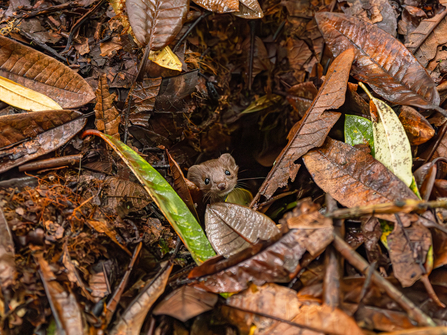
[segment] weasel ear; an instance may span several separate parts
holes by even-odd
[[[227,153],[220,155],[220,159],[221,159],[227,162],[231,165],[235,166],[236,164],[236,163],[234,159],[231,154]]]
[[[200,179],[201,173],[200,174],[200,169],[198,165],[193,165],[188,169],[187,178],[189,180],[196,184],[197,180]]]

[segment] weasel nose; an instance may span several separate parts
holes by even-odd
[[[226,186],[226,184],[224,183],[220,183],[219,182],[218,187],[220,190],[225,190]]]

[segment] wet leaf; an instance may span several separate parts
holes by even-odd
[[[245,249],[256,242],[258,239],[267,240],[281,232],[270,218],[259,212],[253,210],[247,207],[229,203],[215,203],[208,206],[205,213],[205,224],[207,236],[210,242],[217,254],[228,257],[237,253]]]
[[[193,2],[202,7],[210,11],[220,13],[226,13],[235,12],[239,10],[239,0],[193,0]]]
[[[186,18],[187,13],[189,9],[189,1],[185,0],[126,0],[126,9],[132,29],[138,41],[144,46],[148,45],[151,50],[160,50],[172,42],[181,29]]]
[[[158,51],[151,51],[149,54],[149,59],[160,66],[166,68],[171,69],[177,71],[182,71],[182,64],[177,55],[173,52],[169,46],[165,46],[162,50]]]
[[[94,98],[94,94],[89,84],[79,75],[66,66],[52,58],[44,54],[5,37],[0,36],[0,76],[4,77],[30,89],[46,95],[52,99],[63,108],[75,108],[86,104]]]
[[[5,289],[12,285],[14,282],[16,274],[15,256],[14,249],[14,244],[13,239],[10,228],[0,205],[0,284],[3,294],[5,293]]]
[[[86,131],[82,136],[91,135],[95,135],[100,137],[106,141],[118,154],[132,171],[158,206],[183,242],[191,254],[196,263],[200,264],[215,254],[202,229],[191,212],[182,200],[165,179],[146,161],[134,151],[122,142],[112,137],[96,131]]]
[[[347,81],[349,76],[350,66],[354,58],[354,50],[347,50],[338,56],[334,61],[328,71],[326,79],[303,119],[296,123],[291,130],[288,136],[289,142],[278,157],[274,166],[263,183],[259,191],[260,194],[270,198],[278,188],[287,185],[289,178],[293,181],[301,165],[293,163],[299,158],[313,148],[318,147],[323,144],[324,140],[332,127],[339,118],[341,113],[325,111],[328,109],[335,109],[339,107],[343,104],[345,96]]]
[[[36,136],[36,137],[29,141],[25,142],[10,149],[0,151],[0,173],[4,172],[14,167],[53,151],[59,148],[70,140],[79,132],[80,132],[87,122],[87,118],[80,118],[49,130]]]
[[[233,323],[238,321],[247,327],[253,324],[257,327],[256,334],[272,335],[293,334],[319,334],[360,335],[364,333],[356,324],[355,320],[339,309],[324,305],[320,305],[312,301],[304,303],[298,298],[296,292],[292,289],[274,284],[266,284],[262,286],[252,285],[249,289],[241,293],[234,295],[227,299],[226,305],[231,308],[224,308],[224,312]],[[289,321],[288,324],[280,320]],[[230,307],[236,307],[239,309],[233,309]]]
[[[126,309],[121,317],[110,333],[112,335],[136,335],[140,334],[140,331],[147,314],[154,303],[164,291],[170,274],[172,269],[173,265],[169,265],[162,273],[148,283]]]
[[[56,281],[56,278],[47,261],[43,257],[41,253],[34,256],[34,257],[40,267],[39,273],[44,286],[47,297],[50,303],[52,313],[55,320],[58,331],[60,334],[75,335],[84,334],[83,327],[83,320],[80,307],[74,295],[71,291],[66,291],[63,286]]]
[[[53,100],[45,95],[29,89],[6,78],[0,76],[0,100],[5,102],[12,106],[22,109],[32,111],[61,110],[62,108]]]
[[[413,180],[412,169],[413,162],[410,144],[404,128],[393,109],[382,101],[373,97],[362,83],[360,83],[361,87],[366,91],[370,98],[371,115],[374,115],[373,120],[373,129],[375,148],[374,157],[383,164],[408,186],[410,186]]]
[[[431,139],[434,135],[435,131],[428,121],[418,112],[414,109],[408,106],[402,106],[399,118],[405,130],[411,145],[419,145],[424,143]]]
[[[95,125],[98,130],[103,132],[118,139],[120,138],[119,131],[119,125],[121,121],[121,117],[116,109],[113,104],[113,103],[116,98],[116,93],[111,94],[109,91],[109,87],[107,83],[107,75],[103,74],[99,79],[98,83],[98,87],[96,91],[96,98],[95,113],[96,117],[95,120]]]
[[[416,195],[397,177],[381,163],[373,158],[372,156],[345,143],[328,138],[323,146],[310,152],[303,157],[304,162],[307,168],[317,185],[343,205],[350,208],[360,206],[391,202],[400,199],[417,199]],[[378,214],[377,217],[391,221],[395,220],[394,215],[388,214]],[[406,218],[406,225],[409,225],[408,220],[415,221],[417,216],[411,215],[400,216]]]
[[[215,293],[238,292],[247,288],[250,282],[260,286],[267,282],[288,282],[294,277],[299,266],[299,262],[306,249],[313,255],[318,255],[332,240],[333,225],[323,227],[318,223],[314,229],[309,227],[301,229],[293,229],[282,235],[278,234],[267,241],[262,241],[226,259],[221,256],[213,258],[191,271],[188,278],[197,280],[193,285]],[[315,248],[318,244],[319,249]]]
[[[361,20],[338,13],[329,13],[319,12],[315,16],[319,27],[327,44],[335,56],[350,48],[355,48],[355,60],[353,64],[351,74],[359,81],[367,82],[375,92],[390,102],[407,105],[412,105],[427,109],[438,108],[440,100],[435,84],[426,71],[414,57],[403,45],[390,35],[375,26]]]
[[[217,295],[202,290],[194,287],[185,285],[171,293],[166,297],[154,308],[153,313],[155,315],[169,315],[183,322],[185,322],[190,319],[207,311],[212,310],[218,299]]]
[[[6,115],[0,116],[0,148],[19,142],[25,139],[34,137],[39,134],[73,120],[83,115],[81,112],[68,110],[59,110],[57,111],[43,111],[31,113],[26,113]]]
[[[374,145],[373,127],[371,121],[365,118],[359,116],[353,115],[345,115],[345,122],[344,126],[345,142],[353,146],[359,144],[363,144],[367,143],[371,148],[371,152],[373,153],[375,152]]]

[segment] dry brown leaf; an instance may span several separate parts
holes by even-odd
[[[63,108],[75,108],[86,104],[94,98],[94,94],[92,89],[88,83],[78,74],[74,72],[68,67],[48,56],[44,54],[5,37],[0,36],[0,75],[28,88],[46,95],[55,101]]]
[[[0,285],[3,292],[10,286],[13,284],[16,274],[15,257],[14,250],[14,243],[12,237],[11,231],[7,221],[4,215],[2,208],[0,206]]]
[[[226,13],[235,12],[239,10],[239,0],[193,0],[193,2],[202,7],[210,11],[220,13]]]
[[[173,265],[169,264],[167,268],[148,283],[126,309],[110,333],[112,335],[138,335],[148,312],[154,303],[164,291],[170,274],[172,269]]]
[[[43,283],[47,297],[50,302],[51,309],[56,322],[55,321],[59,334],[75,335],[84,334],[83,327],[83,320],[81,310],[77,302],[74,294],[70,291],[67,292],[62,285],[55,280],[56,278],[47,261],[43,257],[40,253],[33,256],[41,268],[39,272]]]
[[[116,93],[110,94],[109,89],[107,82],[107,75],[103,74],[99,79],[98,83],[98,87],[96,91],[96,98],[95,113],[96,117],[95,121],[95,125],[98,130],[118,139],[120,138],[119,129],[119,125],[121,121],[121,117],[116,109],[113,104],[116,97]]]
[[[247,207],[229,203],[215,203],[208,206],[205,213],[205,227],[208,238],[216,253],[223,256],[228,257],[237,253],[245,249],[256,242],[258,239],[267,240],[280,233],[274,222],[270,218],[259,212],[253,210]]]
[[[132,253],[123,245],[118,241],[116,231],[108,224],[107,220],[104,220],[104,222],[97,220],[87,220],[87,223],[94,229],[100,233],[104,233],[123,250],[130,256],[132,256]]]
[[[399,104],[412,105],[426,109],[437,109],[443,113],[447,113],[439,107],[440,98],[435,84],[426,71],[408,50],[397,40],[379,28],[361,20],[341,14],[320,12],[314,15],[325,40],[334,55],[338,54],[353,47],[355,51],[355,60],[352,66],[351,75],[360,81],[367,82],[375,92],[387,100]]]
[[[151,0],[126,0],[126,9],[132,29],[138,41],[144,46],[148,45],[150,50],[160,50],[172,42],[181,29],[186,18],[189,8],[189,1],[185,0],[161,0],[157,1]]]
[[[352,318],[338,308],[333,309],[326,305],[320,305],[312,301],[304,303],[299,300],[295,291],[286,287],[281,286],[274,284],[266,284],[262,286],[252,285],[249,289],[241,293],[234,295],[227,299],[227,305],[231,308],[225,308],[224,312],[231,321],[238,324],[242,323],[242,327],[249,327],[253,324],[257,327],[255,335],[263,335],[304,334],[308,335],[327,334],[350,335],[362,335],[363,332]],[[282,322],[278,320],[288,321],[289,323]],[[230,307],[238,307],[234,310]],[[272,315],[272,319],[267,317]]]
[[[325,111],[329,109],[335,109],[339,107],[344,103],[347,84],[349,73],[354,56],[354,50],[350,49],[340,54],[331,65],[326,76],[326,79],[303,119],[296,123],[291,130],[288,136],[289,142],[278,157],[274,166],[260,188],[256,200],[262,195],[269,199],[278,188],[282,187],[287,185],[289,178],[293,181],[301,165],[295,163],[296,160],[313,148],[321,146],[330,130],[340,116],[340,113]]]

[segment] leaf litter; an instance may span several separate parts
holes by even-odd
[[[445,93],[447,67],[446,2],[398,1],[235,1],[131,0],[50,2],[10,1],[0,8],[0,71],[2,91],[0,106],[0,333],[10,334],[61,333],[70,334],[373,334],[441,334],[445,332],[447,240],[447,131]],[[237,184],[221,202],[208,203],[200,187],[187,179],[188,168],[230,152],[239,168]],[[202,178],[205,184],[232,173],[223,165]],[[358,86],[372,88],[367,95]]]

